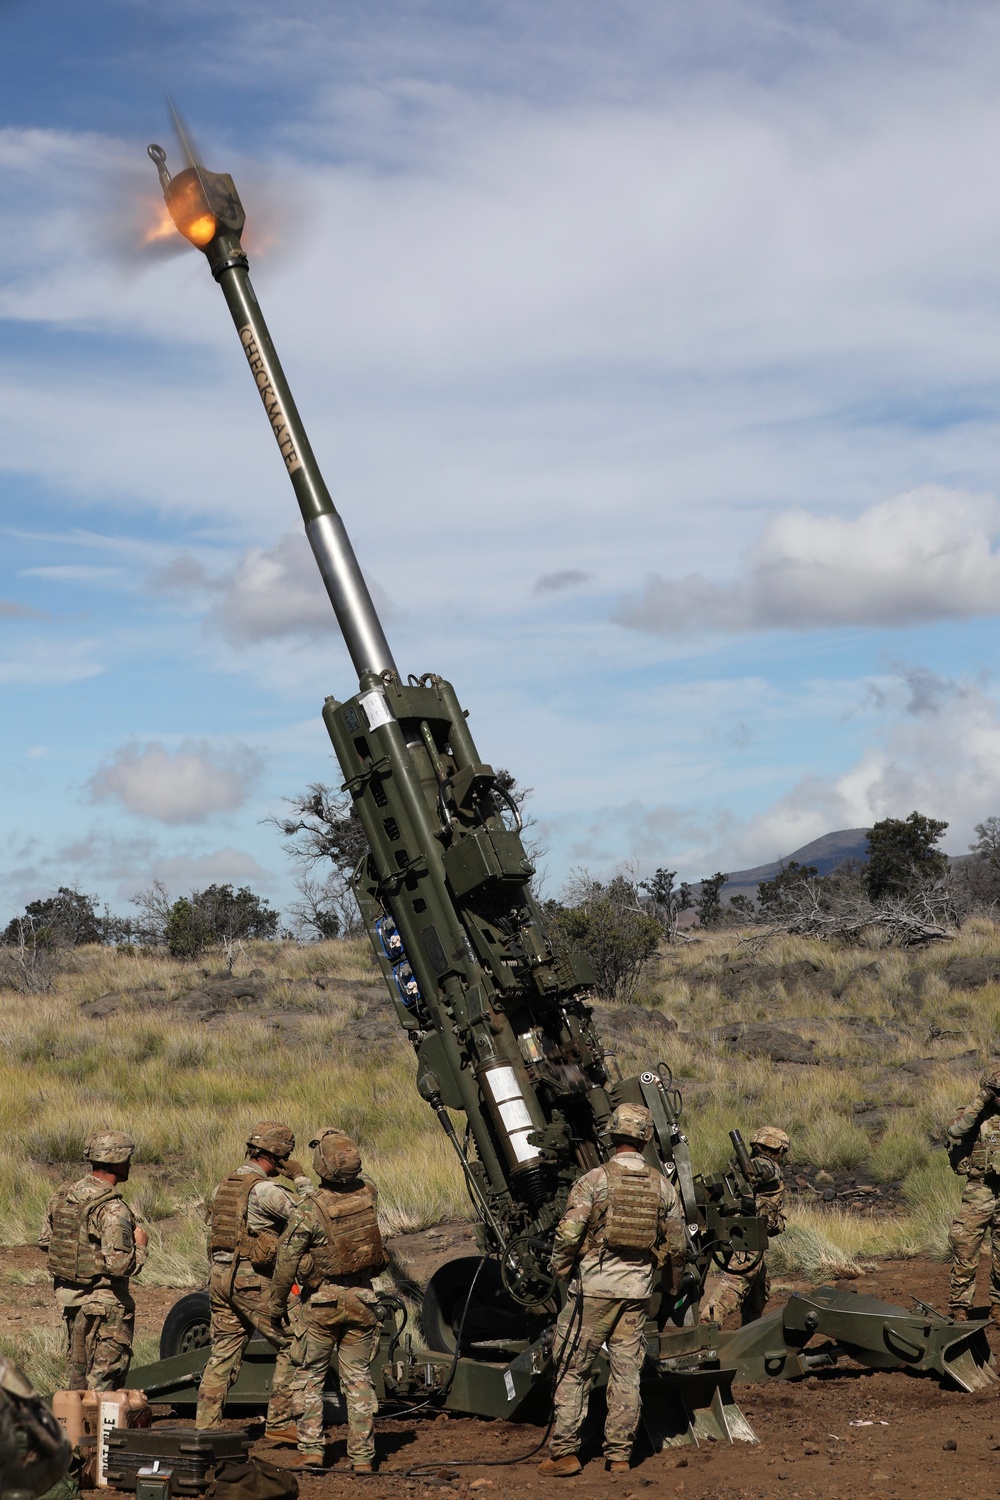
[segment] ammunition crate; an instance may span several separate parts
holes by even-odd
[[[136,1491],[138,1469],[159,1462],[160,1467],[172,1473],[172,1494],[177,1495],[193,1495],[205,1490],[209,1481],[209,1471],[225,1460],[245,1460],[250,1444],[249,1438],[241,1431],[199,1431],[191,1427],[157,1426],[145,1429],[118,1429],[110,1433],[107,1442],[106,1476],[108,1484],[117,1489]]]

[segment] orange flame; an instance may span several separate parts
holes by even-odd
[[[209,243],[216,233],[216,220],[194,171],[181,173],[173,180],[169,192],[169,214],[178,230],[193,244],[200,248]]]
[[[151,221],[147,221],[141,237],[141,245],[150,245],[170,238],[178,232],[164,202],[156,203],[150,199],[149,207],[151,214]]]

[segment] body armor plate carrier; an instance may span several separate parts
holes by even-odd
[[[110,1188],[98,1194],[77,1199],[72,1196],[75,1185],[71,1185],[59,1193],[51,1211],[52,1232],[47,1259],[48,1273],[57,1279],[82,1283],[93,1281],[105,1273],[106,1265],[99,1240],[91,1239],[88,1220],[93,1210],[108,1201],[121,1196],[117,1188]]]
[[[248,1203],[251,1190],[265,1179],[256,1173],[236,1171],[232,1173],[219,1185],[212,1202],[210,1213],[210,1254],[225,1252],[263,1264],[270,1258],[273,1266],[273,1250],[276,1240],[273,1235],[257,1236],[251,1233],[247,1225]],[[260,1241],[266,1239],[268,1243],[262,1246]]]
[[[608,1187],[608,1204],[603,1226],[604,1245],[608,1250],[632,1253],[653,1251],[657,1244],[661,1200],[659,1186],[652,1168],[645,1164],[642,1170],[626,1168],[613,1159],[605,1165]]]
[[[376,1211],[377,1195],[375,1189],[361,1179],[341,1192],[320,1188],[313,1195],[311,1201],[317,1211],[328,1242],[324,1245],[313,1245],[310,1252],[313,1264],[309,1280],[317,1285],[321,1279],[336,1281],[342,1277],[378,1273],[387,1263]]]
[[[981,1125],[976,1139],[969,1154],[969,1165],[971,1173],[979,1175],[1000,1175],[1000,1118],[992,1116]]]

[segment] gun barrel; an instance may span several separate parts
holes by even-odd
[[[752,1181],[752,1168],[750,1156],[739,1129],[734,1129],[729,1132],[737,1162],[743,1174],[748,1181]]]
[[[248,262],[240,237],[246,218],[231,176],[209,172],[198,163],[194,148],[172,104],[171,108],[188,166],[174,178],[167,169],[165,151],[158,145],[149,145],[148,154],[156,166],[167,207],[179,231],[205,254],[214,277],[221,287],[299,504],[307,535],[359,679],[366,673],[396,672],[395,663],[343,521],[336,510],[305,431],[250,280]]]
[[[305,529],[357,674],[397,669],[344,523],[335,508],[307,436],[251,284],[246,265],[230,264],[216,273],[283,458],[302,513]]]

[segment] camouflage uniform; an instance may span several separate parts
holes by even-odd
[[[754,1266],[757,1256],[735,1256],[726,1272],[714,1272],[707,1277],[700,1307],[700,1317],[721,1325],[730,1314],[739,1309],[743,1326],[761,1317],[771,1294],[771,1281],[765,1257]],[[751,1165],[758,1212],[764,1217],[769,1240],[783,1232],[788,1222],[784,1211],[785,1187],[780,1161],[760,1151],[761,1146],[785,1154],[789,1148],[787,1135],[773,1127],[764,1127],[751,1138]],[[741,1266],[752,1267],[748,1274],[741,1273]]]
[[[42,1495],[67,1474],[71,1457],[70,1445],[51,1412],[18,1368],[0,1355],[0,1491]]]
[[[558,1277],[570,1280],[569,1297],[557,1320],[553,1356],[558,1377],[554,1397],[555,1412],[550,1447],[552,1462],[577,1455],[593,1364],[605,1345],[610,1367],[604,1449],[608,1463],[628,1463],[641,1411],[640,1378],[646,1354],[645,1328],[654,1270],[663,1249],[682,1251],[683,1232],[677,1196],[670,1181],[647,1163],[636,1143],[634,1149],[617,1152],[612,1162],[587,1172],[574,1183],[553,1243],[552,1268]],[[619,1174],[645,1180],[653,1203],[651,1248],[630,1250],[610,1249],[606,1242],[605,1227],[608,1222],[613,1185]],[[637,1106],[619,1106],[612,1123],[628,1112],[625,1124],[649,1113]]]
[[[129,1278],[140,1270],[146,1259],[146,1248],[135,1243],[137,1220],[117,1189],[91,1175],[60,1189],[51,1197],[38,1243],[47,1252],[58,1305],[66,1322],[69,1365],[68,1388],[107,1391],[122,1388],[131,1362],[136,1307],[129,1290]],[[127,1161],[133,1148],[129,1138],[111,1131],[93,1139],[117,1142],[115,1161]],[[90,1141],[86,1150],[97,1170],[104,1164],[93,1156]]]
[[[993,1319],[1000,1323],[1000,1097],[1000,1071],[984,1075],[979,1091],[969,1105],[957,1113],[949,1123],[947,1132],[953,1169],[966,1178],[961,1205],[951,1227],[949,1239],[953,1260],[949,1292],[949,1306],[953,1315],[966,1319],[974,1302],[976,1274],[984,1239],[989,1232],[991,1247],[990,1297]]]
[[[302,1292],[290,1395],[298,1432],[298,1449],[310,1462],[324,1461],[323,1390],[332,1359],[336,1355],[339,1388],[347,1411],[347,1453],[353,1467],[367,1470],[375,1461],[373,1430],[378,1406],[370,1371],[378,1347],[380,1326],[371,1278],[387,1265],[377,1221],[377,1190],[360,1176],[360,1157],[351,1139],[330,1128],[314,1140],[314,1167],[321,1179],[319,1190],[294,1213],[280,1242],[270,1298],[270,1315],[277,1323],[285,1316],[290,1288],[298,1278]]]
[[[214,1250],[210,1275],[211,1351],[200,1382],[195,1427],[203,1430],[220,1425],[227,1392],[239,1373],[247,1345],[257,1330],[268,1332],[268,1303],[271,1277],[238,1251]],[[273,1235],[275,1242],[295,1210],[297,1202],[314,1190],[310,1179],[301,1172],[293,1178],[297,1197],[268,1177],[259,1166],[248,1160],[229,1178],[249,1176],[256,1178],[246,1201],[246,1228],[251,1237]],[[278,1350],[271,1386],[266,1422],[267,1430],[285,1428],[291,1421],[290,1397],[291,1359],[287,1348]],[[213,1196],[213,1205],[222,1189],[222,1183]]]

